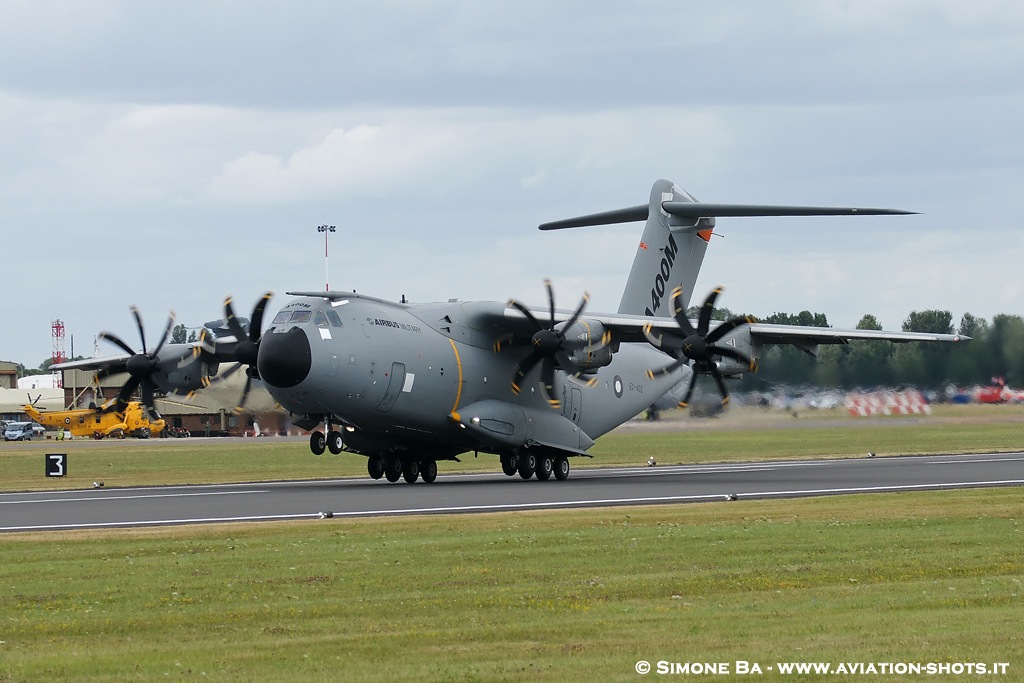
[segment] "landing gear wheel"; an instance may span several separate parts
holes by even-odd
[[[341,432],[332,429],[327,435],[326,440],[327,448],[332,454],[337,455],[341,453],[343,448],[343,440]]]
[[[437,476],[437,465],[435,460],[426,460],[420,463],[420,475],[424,482],[429,483],[434,482]]]
[[[403,468],[401,460],[397,458],[384,459],[385,472],[385,476],[389,482],[397,482],[402,475]]]
[[[538,466],[536,472],[537,479],[541,481],[546,481],[551,477],[553,470],[553,464],[551,456],[547,455],[542,455],[538,460]]]
[[[508,476],[513,476],[516,474],[518,467],[518,457],[514,454],[502,454],[500,457],[502,469],[503,473]]]
[[[310,449],[314,455],[322,455],[326,448],[326,439],[324,434],[319,431],[315,431],[310,436]]]
[[[535,473],[537,466],[537,457],[533,454],[525,454],[518,457],[518,471],[521,478],[525,480],[529,479]]]
[[[570,466],[568,458],[565,456],[557,456],[554,461],[554,473],[557,480],[562,481],[566,480],[569,476]]]
[[[415,461],[405,461],[403,465],[402,472],[406,482],[411,484],[416,482],[419,477],[420,470],[419,469],[419,464]]]
[[[368,456],[367,467],[369,476],[375,480],[379,480],[384,475],[385,469],[384,462],[380,455]]]

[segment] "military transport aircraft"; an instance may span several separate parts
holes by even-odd
[[[586,456],[595,439],[635,416],[682,381],[689,381],[684,405],[699,374],[712,376],[725,403],[728,399],[724,378],[755,370],[764,344],[794,344],[813,354],[818,345],[863,340],[956,342],[959,336],[759,324],[743,317],[715,324],[710,319],[720,288],[705,299],[696,322],[684,315],[717,217],[878,215],[910,213],[887,209],[703,204],[667,180],[654,183],[648,204],[541,225],[546,230],[635,221],[647,222],[616,314],[586,313],[587,294],[572,311],[556,309],[552,283],[546,282],[548,306],[538,311],[518,302],[399,303],[345,291],[297,291],[263,331],[262,320],[269,293],[256,304],[248,331],[235,318],[230,296],[225,302],[225,319],[233,334],[229,341],[207,340],[187,350],[162,351],[167,333],[153,352],[134,353],[123,341],[118,345],[131,354],[123,364],[132,377],[119,396],[126,398],[141,386],[145,404],[152,406],[152,388],[174,391],[211,381],[218,361],[241,363],[251,379],[258,378],[299,427],[311,431],[310,446],[313,453],[346,451],[365,456],[371,478],[435,481],[438,463],[474,451],[498,455],[505,475],[544,480],[568,478],[571,457]]]

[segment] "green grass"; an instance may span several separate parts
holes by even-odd
[[[1024,548],[1021,488],[987,490],[489,515],[348,520],[116,531],[4,535],[0,542],[0,680],[294,680],[581,681],[636,680],[635,661],[759,662],[764,668],[777,662],[1008,662],[1008,681],[1024,676],[1024,641],[1019,624],[1024,608]],[[796,680],[767,673],[756,680]],[[804,677],[808,680],[844,680],[840,677]],[[897,680],[861,675],[857,680]]]

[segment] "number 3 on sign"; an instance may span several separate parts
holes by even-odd
[[[67,464],[66,460],[67,454],[47,454],[46,458],[45,473],[47,477],[62,477],[66,475]]]

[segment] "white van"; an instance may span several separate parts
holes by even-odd
[[[7,426],[4,432],[4,441],[14,441],[31,440],[33,433],[33,423],[29,422],[10,422]]]

